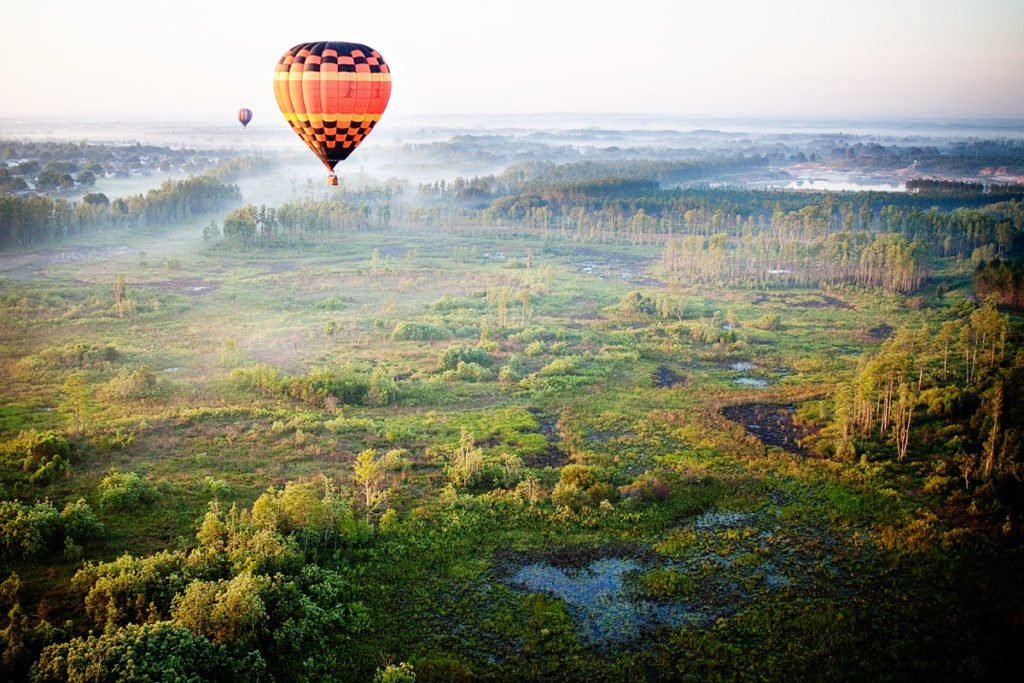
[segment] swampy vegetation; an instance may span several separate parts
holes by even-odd
[[[5,243],[31,247],[0,252],[0,582],[0,647],[5,678],[36,680],[418,680],[991,680],[1015,660],[1024,622],[1020,519],[1024,502],[1024,359],[1014,277],[1024,223],[1015,186],[937,188],[922,183],[917,194],[801,193],[734,188],[658,189],[668,171],[701,179],[701,168],[603,162],[558,165],[419,190],[396,180],[351,184],[328,196],[317,189],[269,207],[217,174],[128,201],[89,208],[52,199],[34,237],[5,224]],[[768,157],[713,164],[715,171],[770,163]],[[44,200],[9,194],[5,207]],[[235,161],[236,173],[253,173],[259,165]]]

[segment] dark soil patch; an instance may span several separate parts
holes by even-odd
[[[728,419],[744,426],[749,433],[757,437],[767,446],[777,446],[789,452],[808,456],[808,451],[799,445],[799,441],[810,433],[811,429],[794,423],[795,406],[774,404],[753,403],[729,406],[722,409],[722,415]]]
[[[659,366],[653,374],[653,382],[656,387],[661,388],[670,388],[686,382],[686,377],[679,374],[666,366]]]
[[[810,308],[834,308],[842,310],[853,310],[854,306],[838,298],[826,295],[820,296],[821,302],[814,301],[808,302],[803,306]]]
[[[537,415],[541,430],[548,441],[549,447],[545,452],[524,458],[524,464],[529,467],[549,467],[560,468],[570,462],[569,455],[558,446],[559,438],[557,431],[557,418],[550,416]]]
[[[805,295],[788,293],[780,294],[774,294],[762,292],[758,294],[752,302],[753,305],[761,305],[767,303],[781,303],[788,307],[807,308],[815,309],[832,308],[842,310],[853,310],[854,306],[843,300],[832,296],[821,294],[809,294]]]
[[[580,273],[594,276],[604,279],[615,279],[635,285],[649,287],[661,287],[665,285],[663,281],[649,277],[644,274],[646,270],[653,261],[650,257],[634,255],[601,253],[593,250],[581,250],[574,253],[572,261]]]
[[[870,329],[868,334],[873,340],[881,342],[889,338],[895,329],[887,324],[883,323]]]

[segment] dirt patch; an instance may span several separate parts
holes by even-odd
[[[20,280],[32,278],[48,267],[56,265],[113,259],[123,257],[129,254],[131,250],[125,246],[115,246],[93,247],[81,246],[64,249],[27,252],[13,252],[0,254],[0,275]]]
[[[889,338],[895,330],[892,326],[884,323],[870,329],[868,333],[871,339],[881,342]]]
[[[854,310],[853,305],[836,297],[823,294],[796,294],[788,293],[776,294],[761,292],[751,301],[752,305],[762,305],[768,303],[780,303],[787,307],[818,309],[831,308],[841,310]]]
[[[560,438],[557,432],[557,418],[551,416],[537,415],[541,430],[550,445],[544,453],[527,456],[524,460],[525,466],[538,468],[547,467],[560,468],[569,463],[570,459],[568,454],[558,446]]]
[[[659,366],[655,371],[652,378],[655,387],[662,388],[669,388],[686,383],[686,377],[679,374],[667,366]]]
[[[646,275],[647,268],[654,262],[652,258],[634,255],[601,253],[596,251],[580,250],[573,255],[572,263],[580,274],[589,275],[608,280],[614,279],[634,285],[648,287],[661,287],[666,286],[664,282]]]
[[[140,286],[153,287],[162,291],[171,292],[189,295],[200,295],[207,294],[219,288],[220,283],[212,280],[205,280],[201,278],[183,278],[181,279],[141,283]]]
[[[748,432],[759,439],[767,446],[777,446],[789,452],[808,456],[808,451],[799,445],[800,440],[812,432],[810,428],[794,423],[795,406],[759,403],[728,406],[722,409],[721,414],[728,419],[744,426]]]
[[[852,339],[861,344],[875,345],[884,342],[895,332],[895,328],[883,322],[873,327],[860,327],[853,332]],[[840,352],[846,354],[856,354],[860,353],[860,349],[853,347],[848,347],[844,349],[836,349]]]

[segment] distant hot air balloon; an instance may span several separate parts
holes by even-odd
[[[253,117],[253,114],[251,110],[247,108],[241,108],[238,113],[238,121],[242,124],[244,129],[250,123]]]
[[[274,84],[278,105],[291,127],[329,169],[328,184],[338,185],[334,169],[338,162],[346,159],[376,124],[388,103],[391,90],[391,74],[382,56],[375,50],[362,44],[330,41],[299,44],[287,51],[280,59],[275,69]]]

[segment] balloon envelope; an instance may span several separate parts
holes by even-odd
[[[298,44],[283,54],[275,69],[274,82],[276,100],[290,126],[332,172],[328,181],[332,181],[334,167],[349,156],[378,122],[389,100],[391,89],[391,75],[388,65],[376,50],[358,43],[325,41]]]
[[[253,118],[253,114],[251,110],[247,108],[241,108],[238,113],[238,120],[243,126],[244,129]]]

